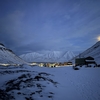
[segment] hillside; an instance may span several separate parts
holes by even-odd
[[[76,58],[82,57],[86,57],[90,56],[94,58],[97,64],[100,64],[100,41],[98,41],[98,42],[83,52],[81,53],[77,56],[72,59],[73,63],[75,59]]]
[[[1,43],[0,44],[0,64],[26,64],[26,62],[16,55],[14,53],[12,50],[8,49]]]

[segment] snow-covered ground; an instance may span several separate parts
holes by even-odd
[[[100,77],[99,79],[100,73],[100,68],[87,68],[83,67],[79,70],[73,70],[71,66],[67,67],[63,67],[53,68],[40,67],[36,66],[33,67],[25,65],[24,66],[18,67],[12,67],[14,66],[8,67],[4,67],[0,66],[0,100],[100,100]]]

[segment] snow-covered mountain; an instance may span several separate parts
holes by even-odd
[[[40,53],[35,52],[24,54],[20,56],[20,57],[26,61],[31,62],[57,62],[64,61],[62,62],[70,60],[72,58],[76,56],[72,53],[74,52],[69,51],[65,52],[59,51],[46,51],[44,52],[38,52]]]
[[[90,56],[94,58],[98,65],[99,63],[100,65],[100,41],[99,41],[91,47],[86,50],[77,56],[72,59],[75,60],[75,58],[80,57],[86,57]]]
[[[1,63],[6,64],[26,64],[26,62],[19,57],[14,54],[12,50],[8,49],[1,43],[0,44],[0,64],[3,64]]]

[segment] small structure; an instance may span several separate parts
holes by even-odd
[[[90,57],[83,58],[79,58],[75,59],[75,66],[79,66],[82,67],[83,65],[87,65],[88,68],[89,64],[94,64],[96,67],[97,65],[94,59],[94,58],[89,56]]]
[[[79,58],[75,59],[75,66],[81,66],[85,64],[85,58]]]
[[[67,62],[67,65],[72,65],[72,62]]]

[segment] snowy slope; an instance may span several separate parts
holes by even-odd
[[[76,56],[70,51],[65,52],[59,51],[46,51],[43,53],[36,53],[36,52],[24,54],[20,56],[20,57],[26,61],[31,62],[54,62],[67,61],[72,58]]]
[[[74,57],[75,57],[74,53],[70,51],[67,51],[67,53],[66,51],[60,59],[62,62],[64,58],[66,60],[67,58],[67,62],[68,61]]]
[[[75,58],[82,57],[86,57],[90,56],[94,58],[98,65],[99,63],[100,65],[100,41],[99,41],[91,47],[80,54],[72,59],[74,62]]]
[[[0,42],[0,63],[9,64],[26,64],[26,62],[14,54],[12,50],[8,49],[2,44]]]
[[[100,64],[100,41],[98,41],[98,42],[88,49],[79,55],[85,57],[90,56],[94,57],[96,61],[96,62]]]
[[[0,67],[0,100],[100,100],[100,78],[98,77],[100,74],[100,68],[86,68],[82,67],[81,69],[77,71],[72,69],[72,67],[68,67],[50,68],[42,67],[42,68],[37,66],[33,67],[28,66],[24,65],[23,67],[12,67],[14,66],[6,67]]]

